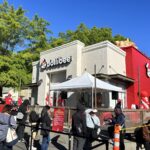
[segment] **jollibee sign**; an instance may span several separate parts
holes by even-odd
[[[150,68],[149,63],[146,63],[145,68],[146,66],[146,73],[149,78],[150,78]]]
[[[65,58],[61,57],[57,58],[53,60],[48,61],[50,62],[45,61],[47,60],[43,58],[40,65],[41,69],[44,69],[42,70],[47,69],[53,67],[57,67],[63,65],[64,65],[71,62],[72,61],[72,57],[70,56],[68,57],[63,57]]]

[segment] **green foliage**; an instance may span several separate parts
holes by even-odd
[[[15,10],[14,7],[9,5],[7,1],[5,1],[1,4],[0,5],[0,38],[0,54],[4,55],[8,55],[10,53],[9,50],[13,51],[17,49],[15,48],[26,47],[33,51],[37,48],[39,47],[43,48],[47,47],[48,38],[47,36],[50,32],[47,28],[47,27],[49,24],[48,22],[41,18],[37,16],[36,14],[32,20],[30,20],[25,16],[25,12],[27,12],[21,8],[23,7],[19,7],[19,8]]]
[[[58,43],[56,42],[62,40],[64,41],[61,43],[65,43],[70,42],[75,40],[79,40],[84,43],[86,44],[84,45],[90,45],[103,41],[108,40],[114,43],[115,43],[115,41],[125,40],[126,38],[120,35],[115,35],[113,38],[112,33],[112,29],[110,28],[99,28],[95,26],[90,29],[86,27],[87,26],[82,23],[77,27],[77,30],[73,31],[69,30],[65,32],[67,33],[59,33],[59,38],[54,40],[55,41],[51,41],[51,45],[56,45],[52,43]]]
[[[41,48],[42,49],[47,47],[48,46],[48,42],[47,35],[48,33],[52,33],[46,28],[49,24],[48,22],[41,18],[37,15],[35,15],[33,19],[30,23],[29,25],[30,27],[28,29],[28,33],[29,33],[27,37],[27,38],[30,42],[30,45],[29,43],[32,52],[34,52],[37,48]]]
[[[10,57],[6,56],[0,56],[0,86],[3,87],[3,86],[8,87],[19,87],[20,83],[20,79],[21,80],[23,84],[27,84],[29,81],[30,80],[31,82],[31,77],[28,75],[27,74],[28,72],[25,65],[25,61],[24,60],[19,58],[15,53],[14,55],[8,56]]]
[[[126,38],[121,35],[118,34],[114,36],[114,40],[112,41],[124,41],[128,38]]]

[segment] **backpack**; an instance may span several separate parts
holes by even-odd
[[[29,114],[29,120],[31,123],[36,122],[38,122],[39,118],[39,116],[34,110],[30,112],[32,113]]]
[[[141,144],[145,143],[144,142],[143,133],[143,128],[141,127],[139,127],[135,129],[134,132],[136,143]]]

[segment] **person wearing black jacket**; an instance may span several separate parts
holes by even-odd
[[[24,100],[23,102],[20,106],[18,110],[18,112],[22,113],[23,114],[23,118],[21,119],[17,119],[18,124],[17,131],[16,129],[19,141],[24,142],[25,142],[24,137],[25,124],[26,122],[29,111],[29,107],[30,103],[28,99]]]
[[[50,139],[50,134],[49,136],[50,131],[49,131],[51,127],[51,121],[50,110],[50,106],[46,106],[48,105],[44,106],[44,107],[41,113],[41,124],[42,122],[41,126],[43,130],[41,130],[41,134],[43,137],[41,146],[41,150],[48,150],[49,143]]]
[[[83,150],[84,144],[85,144],[85,140],[84,136],[86,136],[86,116],[84,110],[85,110],[83,105],[79,103],[77,105],[77,112],[74,113],[72,117],[72,132],[74,136],[73,143],[73,150]]]
[[[115,115],[112,119],[110,124],[112,125],[112,126],[108,128],[108,132],[109,132],[111,138],[113,138],[114,134],[114,128],[115,124],[118,124],[122,127],[120,128],[125,128],[125,115],[123,113],[121,108],[119,107],[115,107],[114,111]],[[125,150],[124,138],[125,132],[126,131],[120,131],[120,150]]]

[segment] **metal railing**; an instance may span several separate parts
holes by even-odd
[[[123,109],[123,112],[126,118],[125,121],[126,119],[126,126],[127,128],[139,126],[140,125],[147,122],[149,119],[150,121],[150,110],[146,110],[138,109],[134,110],[130,109]],[[114,110],[113,109],[105,108],[97,108],[98,112],[97,114],[100,120],[101,124],[102,126],[104,122],[104,121],[110,117],[114,114]],[[65,115],[64,122],[64,128],[69,128],[71,127],[72,117],[73,113],[77,110],[75,108],[69,107],[65,107],[65,113],[64,117]],[[40,114],[43,107],[41,106],[31,106],[31,110],[33,110],[33,109],[38,113]],[[51,107],[52,116],[53,118],[53,112],[55,108],[63,108],[61,107]]]

